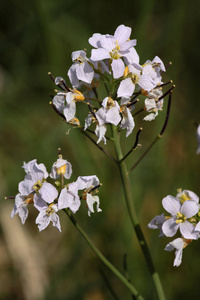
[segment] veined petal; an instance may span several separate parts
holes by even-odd
[[[67,74],[69,78],[72,85],[73,86],[77,86],[79,83],[79,81],[76,74],[76,70],[77,66],[76,64],[72,64],[72,65],[69,69]]]
[[[118,41],[118,45],[119,43],[120,45],[126,42],[130,37],[132,29],[131,28],[124,25],[119,25],[115,31],[114,36],[114,38]]]
[[[123,55],[125,63],[126,63],[126,65],[132,64],[134,63],[139,64],[139,56],[137,52],[134,47],[131,47],[126,54]]]
[[[44,182],[42,185],[42,186],[39,191],[40,194],[43,200],[44,199],[47,203],[51,203],[53,202],[56,197],[57,199],[58,193],[58,192],[56,188],[51,184],[47,182]]]
[[[120,45],[120,53],[122,56],[127,53],[127,50],[128,50],[132,47],[133,47],[137,44],[137,40],[135,39],[133,40],[126,41],[125,43],[124,43]],[[126,52],[126,53],[123,54],[123,52]]]
[[[73,117],[74,119],[74,117],[76,113],[76,105],[75,101],[71,101],[71,103],[69,104],[67,103],[63,111],[65,117],[67,122],[69,122]]]
[[[179,213],[181,208],[181,203],[174,197],[170,195],[166,196],[168,197],[163,198],[162,203],[162,204],[164,208],[167,212],[171,213],[171,215],[176,215],[178,211]]]
[[[186,201],[182,204],[181,211],[182,214],[185,215],[186,218],[190,218],[197,214],[199,210],[199,205],[195,202],[197,201],[192,200],[188,200]]]
[[[124,97],[128,98],[131,97],[135,89],[135,85],[132,81],[131,78],[127,78],[123,80],[122,80],[119,86],[117,93],[117,97]]]
[[[195,231],[195,229],[194,225],[187,221],[187,220],[182,223],[180,223],[180,231],[184,238],[189,239],[198,239],[199,235],[199,232],[197,231]]]
[[[115,39],[111,36],[106,35],[102,35],[100,42],[101,43],[101,47],[105,49],[109,52],[113,50],[116,46]]]
[[[94,71],[92,67],[89,65],[87,61],[85,61],[85,62],[79,65],[76,70],[77,78],[82,81],[89,83],[91,83],[93,79],[94,75]]]
[[[119,107],[117,107],[117,104],[115,107],[111,107],[106,113],[106,122],[109,123],[116,125],[119,125],[117,124],[121,121],[121,117],[119,111]]]
[[[137,83],[138,83],[139,86],[145,90],[150,91],[157,85],[153,83],[150,77],[146,75],[142,75],[139,79]]]
[[[99,61],[101,60],[110,58],[110,54],[108,50],[101,48],[97,48],[99,49],[92,49],[91,54],[91,60],[95,61]]]
[[[122,59],[118,58],[120,59],[113,59],[112,63],[111,64],[112,69],[113,73],[113,77],[115,78],[119,78],[119,77],[123,76],[125,68],[124,61],[123,63]]]
[[[180,225],[181,224],[177,224],[175,218],[171,218],[167,220],[163,223],[162,228],[162,230],[165,236],[170,237],[174,236],[176,233]]]

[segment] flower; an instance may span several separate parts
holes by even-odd
[[[178,238],[174,240],[166,245],[165,250],[168,251],[174,251],[172,250],[176,249],[175,253],[175,257],[174,261],[173,266],[177,266],[177,267],[181,264],[182,260],[182,256],[183,250],[192,240],[188,240],[183,238]]]
[[[43,207],[45,206],[45,202],[50,203],[52,203],[57,196],[58,196],[58,192],[56,188],[51,184],[45,181],[48,176],[48,174],[46,168],[43,164],[37,164],[36,159],[35,162],[31,161],[25,165],[25,170],[28,172],[24,180],[19,183],[19,191],[21,195],[29,196],[30,194],[34,194],[33,196],[34,206],[38,208]]]
[[[198,239],[199,235],[199,232],[195,231],[195,226],[188,220],[199,212],[199,205],[195,202],[197,201],[189,200],[191,201],[186,201],[182,204],[181,205],[180,201],[172,196],[166,196],[162,201],[163,206],[165,210],[171,213],[171,217],[164,222],[162,226],[162,228],[163,232],[166,236],[171,237],[175,235],[178,229],[180,229],[180,231],[184,238],[189,239]]]
[[[130,109],[123,105],[122,105],[120,109],[121,112],[123,117],[120,125],[121,128],[124,129],[126,128],[127,129],[126,136],[127,138],[130,135],[135,126],[134,118],[133,117],[130,111]]]
[[[187,200],[192,200],[196,201],[197,205],[199,202],[199,197],[193,192],[189,190],[185,190],[180,189],[176,190],[179,192],[177,193],[176,198],[178,198],[181,203],[183,203]]]
[[[51,178],[55,179],[59,178],[60,175],[62,175],[67,179],[69,179],[71,177],[72,171],[72,167],[70,163],[62,158],[62,155],[59,155],[59,157],[55,163],[53,164],[50,176]]]
[[[13,209],[11,213],[11,218],[15,217],[14,216],[14,215],[19,214],[19,216],[21,220],[22,224],[24,224],[28,216],[28,210],[27,205],[31,203],[33,203],[33,194],[31,194],[28,196],[24,196],[19,193],[18,193],[15,198],[15,204]]]
[[[97,143],[98,144],[102,139],[105,145],[106,143],[106,141],[105,134],[107,130],[107,128],[105,124],[99,125],[99,123],[97,119],[96,120],[96,115],[95,117],[90,113],[89,113],[85,120],[85,123],[84,130],[88,130],[87,129],[92,123],[96,123],[96,126],[95,133],[98,138]]]
[[[121,81],[119,87],[117,91],[117,96],[120,97],[131,97],[135,89],[137,83],[142,89],[149,91],[151,91],[156,85],[151,78],[149,72],[144,72],[145,70],[143,67],[138,64],[134,63],[135,64],[131,64],[126,67],[125,74],[126,78]]]
[[[59,218],[57,214],[56,213],[58,210],[58,208],[57,204],[51,203],[53,204],[47,205],[44,207],[39,209],[40,211],[36,219],[35,223],[38,224],[39,231],[41,231],[45,229],[52,221],[53,225],[54,226],[61,232],[61,228]]]
[[[100,126],[106,123],[110,123],[116,125],[120,122],[121,118],[120,113],[120,107],[118,103],[110,97],[106,97],[103,101],[102,104],[102,108],[99,109],[95,114]]]
[[[118,26],[114,34],[114,36],[110,35],[107,35],[95,34],[89,39],[89,43],[97,49],[92,49],[91,55],[91,59],[94,61],[99,61],[105,59],[111,59],[112,61],[111,65],[113,73],[113,77],[116,78],[123,76],[124,71],[125,67],[124,63],[121,57],[125,57],[129,53],[129,49],[134,46],[136,45],[136,40],[129,40],[131,33],[131,28],[123,25],[119,25],[121,26]]]
[[[89,61],[87,57],[86,56],[86,52],[82,50],[78,51],[76,51],[72,52],[72,60],[74,63],[70,68],[68,71],[68,75],[72,86],[76,86],[79,84],[79,80],[90,84],[92,81],[94,77],[94,71],[92,67],[88,62]]]
[[[94,213],[94,209],[93,207],[96,202],[96,208],[97,212],[101,212],[102,211],[99,207],[99,197],[92,194],[97,193],[97,188],[99,187],[100,183],[98,177],[95,175],[91,175],[93,176],[79,176],[76,182],[77,186],[79,190],[84,190],[81,198],[86,201],[88,208],[88,214],[90,217],[91,213]]]
[[[65,187],[62,189],[58,199],[58,208],[61,209],[69,208],[73,213],[77,213],[75,212],[78,211],[79,208],[81,203],[80,200],[78,193],[78,186],[76,182],[71,182],[73,183],[70,183]]]

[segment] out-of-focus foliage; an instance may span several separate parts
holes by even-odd
[[[169,240],[157,238],[159,232],[153,232],[147,229],[147,223],[157,214],[162,213],[161,202],[162,198],[169,194],[175,195],[178,187],[189,189],[200,195],[199,157],[195,153],[197,146],[196,142],[194,121],[200,122],[200,104],[198,97],[200,56],[199,51],[200,12],[199,1],[174,1],[142,0],[118,2],[114,1],[69,0],[49,1],[45,0],[15,1],[8,0],[0,2],[0,96],[0,175],[1,211],[5,204],[4,196],[16,195],[18,182],[23,179],[24,174],[21,168],[22,162],[36,158],[50,169],[52,164],[57,158],[57,148],[62,147],[63,156],[71,162],[73,167],[73,179],[80,175],[97,175],[103,184],[99,194],[103,212],[88,217],[86,208],[82,208],[76,215],[78,222],[82,225],[102,251],[119,269],[123,271],[123,255],[127,253],[130,276],[136,287],[143,292],[147,299],[155,299],[153,285],[128,219],[122,191],[119,184],[119,176],[117,168],[80,134],[77,129],[73,129],[66,135],[68,129],[65,123],[57,116],[48,103],[54,87],[47,74],[50,70],[54,76],[62,76],[66,79],[68,69],[71,65],[71,52],[86,48],[90,51],[88,39],[95,32],[112,34],[118,25],[124,24],[133,28],[132,37],[137,39],[137,50],[140,56],[141,63],[158,55],[167,65],[170,60],[173,64],[164,76],[165,81],[172,79],[176,85],[173,95],[173,100],[168,128],[161,140],[132,174],[133,197],[157,268],[161,276],[168,299],[199,299],[199,241],[193,243],[184,251],[183,262],[179,268],[172,267],[174,255],[163,250]],[[119,295],[119,299],[130,299],[129,295],[114,276],[101,266],[64,214],[61,218],[62,234],[50,227],[40,234],[34,224],[35,212],[32,211],[26,225],[32,238],[43,255],[45,265],[48,271],[48,281],[43,299],[82,299],[87,300],[113,299],[99,270],[103,269],[110,283]],[[20,277],[13,266],[3,228],[1,232],[0,260],[1,282],[0,299],[23,299]],[[159,131],[162,125],[166,108],[153,122],[146,123],[136,118],[135,122],[144,127],[141,140],[143,147],[134,152],[128,160],[130,167]],[[134,132],[128,139],[129,146],[134,143]]]

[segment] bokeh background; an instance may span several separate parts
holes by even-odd
[[[194,242],[184,250],[183,263],[179,268],[173,267],[174,253],[164,251],[165,245],[170,241],[166,238],[158,238],[158,231],[152,231],[147,228],[147,224],[154,216],[163,212],[160,200],[168,194],[175,195],[177,188],[189,189],[200,195],[199,173],[200,157],[195,154],[197,147],[195,122],[200,122],[200,102],[198,98],[200,57],[199,53],[200,11],[199,1],[173,0],[164,1],[152,0],[114,1],[48,0],[12,1],[0,1],[0,146],[0,284],[0,299],[32,300],[45,299],[76,300],[131,299],[130,295],[118,280],[98,261],[82,238],[64,214],[60,213],[62,233],[50,226],[40,234],[34,222],[37,213],[32,209],[26,225],[22,226],[17,216],[11,221],[9,216],[14,200],[4,200],[4,196],[14,196],[17,192],[18,182],[23,179],[24,173],[21,167],[23,162],[36,158],[50,169],[52,164],[57,158],[57,148],[61,146],[64,157],[72,163],[73,169],[72,181],[80,175],[97,175],[103,184],[99,194],[101,201],[102,213],[87,216],[87,210],[83,205],[75,217],[104,254],[123,273],[123,258],[126,253],[130,279],[147,299],[156,299],[152,282],[136,239],[130,225],[119,181],[119,175],[116,166],[110,161],[75,128],[66,134],[68,127],[55,113],[49,104],[50,94],[54,93],[54,86],[47,74],[50,70],[53,75],[66,78],[68,69],[71,65],[71,52],[86,48],[90,50],[88,39],[94,32],[113,34],[118,25],[124,24],[133,28],[132,37],[137,39],[137,49],[142,63],[158,54],[167,66],[169,60],[173,63],[164,76],[165,81],[172,79],[176,85],[173,95],[171,113],[167,130],[165,134],[131,175],[134,202],[157,269],[161,277],[168,299],[199,299],[200,289],[199,285],[200,241]],[[137,127],[143,126],[144,130],[141,136],[142,148],[138,149],[128,160],[128,165],[132,165],[159,131],[162,125],[166,107],[154,122],[148,123],[136,118]],[[127,141],[126,151],[134,140],[134,133]],[[118,296],[113,296],[107,284],[109,284]]]

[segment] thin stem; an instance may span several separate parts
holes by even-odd
[[[154,139],[147,149],[146,150],[136,162],[129,170],[129,173],[135,169],[136,167],[142,160],[150,150],[157,141],[161,138],[163,134],[166,129],[168,123],[170,112],[172,96],[172,89],[169,93],[168,105],[167,110],[165,121],[163,126],[160,132]]]
[[[88,135],[86,131],[85,131],[81,128],[80,128],[82,133],[97,147],[108,157],[116,163],[117,163],[116,159],[109,154],[104,148],[97,144],[95,140],[91,139],[93,138],[89,136],[91,135]]]
[[[102,276],[107,287],[111,294],[115,300],[120,300],[113,289],[107,277],[103,271],[102,269],[99,270],[101,275]]]
[[[127,279],[111,264],[99,250],[81,227],[79,226],[74,217],[69,209],[64,209],[64,211],[68,216],[73,224],[86,241],[89,245],[93,251],[102,262],[105,265],[112,271],[115,275],[126,287],[131,293],[135,295],[138,300],[144,300],[144,299],[139,293],[133,285],[129,283]]]
[[[137,133],[136,135],[136,139],[134,145],[129,151],[121,160],[120,162],[121,162],[129,156],[132,152],[134,150],[137,148],[139,140],[139,136],[143,129],[142,126]]]
[[[164,292],[161,283],[159,276],[155,269],[145,238],[138,220],[132,199],[131,186],[129,177],[125,161],[121,161],[123,157],[123,156],[120,143],[119,134],[118,134],[116,126],[113,126],[113,133],[115,148],[118,160],[118,164],[124,191],[125,199],[128,212],[129,216],[137,237],[139,243],[145,259],[150,272],[157,292],[158,298],[160,300],[164,300],[165,298]]]

